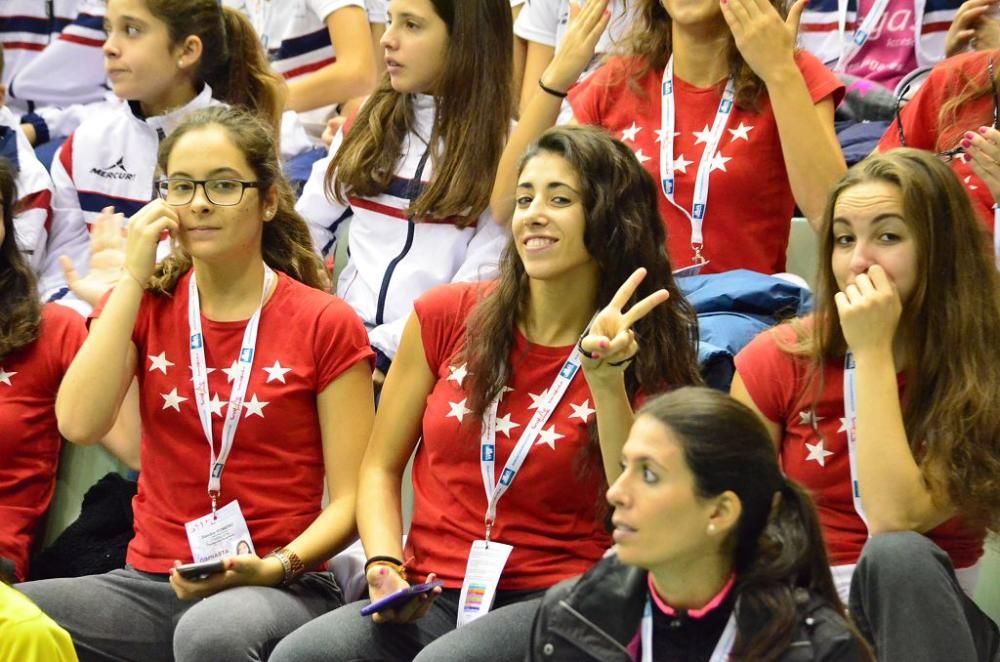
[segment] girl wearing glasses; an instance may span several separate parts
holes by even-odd
[[[911,100],[903,106],[879,143],[878,150],[884,152],[902,146],[912,147],[936,152],[947,161],[965,187],[980,220],[994,239],[994,251],[1000,268],[1000,222],[993,209],[1000,200],[1000,103],[997,78],[1000,73],[993,64],[1000,61],[1000,52],[989,50],[957,55],[936,66]]]
[[[223,8],[217,0],[108,0],[104,23],[107,39],[103,45],[105,70],[114,93],[123,101],[119,107],[97,114],[81,124],[56,154],[51,171],[55,187],[47,261],[54,264],[62,254],[81,265],[88,254],[88,226],[109,206],[131,218],[155,195],[152,186],[158,145],[192,111],[222,102],[243,106],[261,115],[272,127],[280,124],[283,82],[272,72],[250,22],[235,9]],[[67,296],[65,280],[45,283],[42,296],[50,300]],[[82,312],[90,306],[80,303]]]
[[[1000,376],[996,364],[996,331],[1000,326],[1000,284],[964,189],[947,166],[929,152],[902,149],[869,158],[853,168],[834,188],[823,219],[816,313],[756,337],[737,357],[732,395],[757,410],[770,432],[786,474],[814,493],[837,587],[882,660],[994,660],[1000,645],[997,627],[971,600],[986,529],[998,529],[1000,512]]]
[[[376,91],[331,145],[330,158],[316,164],[296,208],[309,222],[314,241],[325,257],[332,254],[350,219],[349,260],[339,277],[337,292],[362,317],[378,359],[374,380],[380,385],[395,353],[415,298],[436,284],[491,278],[507,236],[485,213],[496,165],[511,125],[511,10],[508,0],[390,0],[387,5],[388,24],[381,40],[388,69]]]
[[[667,227],[668,252],[675,266],[702,265],[705,273],[745,268],[765,273],[783,272],[791,220],[796,204],[817,228],[827,190],[846,170],[833,127],[833,109],[843,94],[843,85],[811,54],[794,51],[795,29],[806,0],[795,1],[785,18],[784,1],[754,0],[638,0],[623,55],[612,58],[582,84],[570,90],[588,64],[609,21],[609,0],[590,0],[573,13],[565,39],[538,82],[539,92],[530,98],[501,160],[491,204],[498,219],[509,219],[514,200],[515,164],[526,144],[556,121],[562,99],[568,95],[576,122],[600,126],[630,146],[661,188],[660,212]]]
[[[194,113],[164,141],[159,152],[160,196],[130,219],[124,266],[118,283],[98,308],[87,340],[62,382],[55,406],[61,433],[75,443],[89,444],[102,435],[118,409],[124,388],[134,377],[139,384],[142,431],[140,488],[133,504],[136,535],[129,545],[126,569],[86,578],[33,582],[19,587],[71,634],[82,657],[154,660],[261,660],[280,638],[303,623],[341,604],[341,592],[322,563],[353,540],[357,470],[373,422],[370,351],[363,327],[348,306],[320,290],[318,261],[279,169],[270,126],[240,109],[217,106]],[[180,248],[157,265],[154,255],[162,232],[172,233]],[[191,561],[222,561],[188,579],[174,567]],[[330,505],[322,509],[325,473]],[[239,554],[249,540],[253,553]]]

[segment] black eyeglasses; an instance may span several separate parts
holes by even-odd
[[[184,206],[192,202],[198,185],[201,185],[209,202],[217,206],[234,206],[240,204],[247,188],[259,188],[259,182],[255,182],[232,179],[219,179],[197,180],[185,178],[170,178],[157,180],[156,187],[159,195],[169,206]]]
[[[1000,99],[994,74],[993,61],[991,57],[988,61],[988,76],[991,87],[993,103],[993,128],[1000,131]],[[902,101],[912,85],[907,84],[901,90],[895,101],[894,113],[900,145],[906,148],[906,144],[901,117],[901,109]],[[963,153],[964,149],[960,145],[950,150],[938,153],[937,156],[947,162]]]

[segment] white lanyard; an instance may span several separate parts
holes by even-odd
[[[888,6],[890,0],[876,0],[868,14],[856,29],[850,42],[845,46],[847,11],[848,0],[840,0],[838,8],[838,29],[841,54],[834,68],[835,72],[843,72],[851,60],[856,56],[868,39],[876,24],[880,20]]]
[[[496,508],[500,499],[509,488],[530,451],[543,427],[560,402],[573,379],[580,368],[580,354],[578,345],[573,350],[545,395],[510,455],[504,467],[499,481],[495,481],[496,429],[496,419],[500,395],[491,402],[484,415],[481,437],[481,471],[488,504],[485,520],[486,532],[486,543],[490,541],[491,530],[496,517]]]
[[[664,71],[661,88],[662,98],[661,110],[662,114],[661,122],[662,136],[660,151],[661,186],[664,194],[670,202],[686,216],[691,224],[691,243],[694,250],[694,263],[706,262],[701,252],[704,246],[703,225],[707,209],[710,175],[717,150],[733,108],[735,89],[734,81],[730,78],[727,82],[712,125],[709,139],[706,144],[698,167],[692,203],[692,209],[690,213],[675,201],[674,144],[676,117],[673,71],[673,60],[672,55]]]
[[[736,606],[732,612],[708,662],[724,662],[728,660],[736,639],[737,633]],[[651,600],[648,596],[641,624],[641,640],[642,662],[653,662],[653,616]]]
[[[856,428],[856,405],[857,399],[855,379],[856,366],[855,361],[851,352],[847,352],[844,365],[843,392],[845,415],[845,423],[848,445],[852,499],[855,510],[867,528],[867,520],[861,500],[858,476],[858,470]]]
[[[265,264],[263,286],[260,305],[246,326],[237,363],[237,368],[223,426],[219,455],[215,451],[211,406],[209,396],[208,376],[201,319],[200,299],[196,284],[196,273],[192,270],[189,282],[189,302],[190,356],[195,400],[201,424],[210,449],[210,457],[208,491],[212,501],[212,509],[215,513],[217,499],[221,492],[221,477],[233,445],[236,431],[242,417],[244,397],[248,386],[254,357],[259,322],[264,300],[274,278],[274,272]]]

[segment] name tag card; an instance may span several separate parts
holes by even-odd
[[[477,540],[472,544],[459,600],[457,626],[460,627],[471,622],[487,613],[492,607],[500,578],[508,558],[513,550],[512,546],[492,541]]]
[[[216,560],[240,554],[256,554],[247,524],[237,501],[232,501],[214,514],[210,513],[200,518],[187,522],[185,527],[194,562],[202,562]]]

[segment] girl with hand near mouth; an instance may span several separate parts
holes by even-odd
[[[612,507],[616,553],[582,576],[555,587],[547,593],[535,621],[529,660],[624,662],[662,660],[780,660],[851,661],[872,659],[862,641],[851,631],[831,578],[815,509],[804,490],[781,474],[766,430],[751,410],[727,396],[705,388],[682,388],[648,402],[638,414],[619,456],[621,474],[606,493]]]
[[[556,121],[562,100],[568,96],[574,113],[571,121],[599,126],[629,145],[660,187],[659,209],[667,227],[668,253],[678,268],[701,263],[705,273],[744,268],[766,273],[783,272],[791,218],[796,206],[817,226],[828,189],[846,170],[834,130],[832,114],[845,88],[814,56],[794,50],[797,21],[807,0],[798,0],[785,12],[783,2],[763,0],[638,0],[631,9],[633,26],[620,56],[611,58],[586,81],[570,90],[589,63],[610,19],[609,0],[588,0],[580,9],[577,3],[563,43],[537,82],[540,89],[528,102],[501,160],[491,204],[497,219],[508,220],[513,207],[514,167],[524,146]]]
[[[656,212],[655,186],[625,146],[595,130],[576,127],[550,130],[525,155],[519,177],[517,210],[498,282],[449,284],[419,297],[405,330],[397,361],[384,386],[375,428],[361,469],[358,526],[369,561],[366,570],[372,602],[413,584],[440,578],[445,588],[369,618],[358,615],[368,601],[351,604],[300,629],[276,648],[271,661],[386,659],[522,660],[527,649],[529,627],[541,593],[556,582],[583,572],[599,560],[611,542],[604,525],[600,494],[629,428],[633,404],[642,394],[699,381],[694,349],[696,323],[693,312],[676,289],[663,246],[663,228]],[[413,520],[403,550],[400,479],[415,445]]]
[[[130,219],[124,268],[118,283],[98,308],[91,331],[60,386],[55,408],[61,434],[75,443],[90,444],[107,430],[133,377],[138,380],[142,426],[142,468],[134,509],[136,535],[129,545],[126,568],[91,577],[33,582],[18,587],[68,631],[83,657],[154,660],[244,660],[264,658],[280,637],[342,603],[341,590],[322,564],[354,539],[357,471],[373,421],[370,351],[362,324],[346,305],[320,290],[320,268],[303,221],[293,210],[291,193],[280,172],[270,126],[241,109],[217,106],[194,113],[162,144],[158,165],[164,177],[156,182],[160,196]],[[174,566],[191,561],[222,561],[216,572],[199,581],[184,578]],[[171,232],[181,248],[157,265],[155,254],[162,232]],[[324,486],[329,490],[329,505],[323,508]],[[253,554],[242,553],[250,540]]]
[[[104,20],[107,39],[103,46],[105,69],[113,91],[122,101],[121,105],[89,117],[71,135],[57,153],[52,166],[54,187],[52,227],[48,243],[46,265],[53,265],[63,254],[79,265],[85,264],[89,249],[88,227],[109,206],[130,218],[156,195],[152,187],[159,144],[193,111],[220,103],[242,106],[258,114],[277,131],[283,104],[283,81],[273,73],[250,22],[238,10],[222,7],[217,0],[109,0]],[[56,277],[42,286],[44,300],[67,299],[66,280]],[[77,301],[75,307],[85,313],[91,308],[89,303]],[[59,273],[59,266],[42,268],[44,273]]]
[[[780,455],[784,472],[814,493],[835,579],[861,630],[872,640],[880,659],[993,660],[1000,646],[997,625],[971,601],[986,530],[998,528],[1000,459],[1000,376],[995,363],[996,331],[1000,326],[1000,282],[966,193],[950,169],[930,152],[901,149],[871,157],[853,167],[832,191],[823,222],[815,314],[760,335],[737,356],[733,395],[759,412]]]
[[[512,123],[513,102],[510,87],[512,42],[509,0],[391,0],[388,4],[386,29],[381,39],[387,69],[377,89],[333,141],[329,158],[317,163],[296,207],[309,223],[315,244],[325,257],[333,253],[350,217],[349,260],[339,277],[336,293],[352,306],[365,323],[377,360],[374,380],[380,385],[399,346],[401,335],[416,298],[435,285],[491,278],[508,235],[486,213],[495,168]]]

